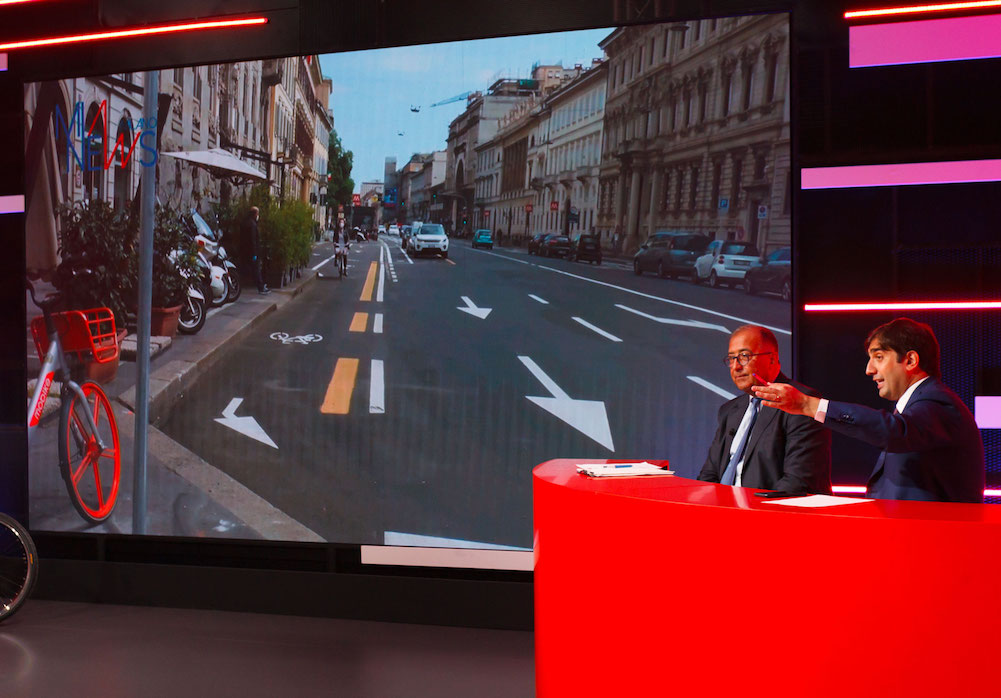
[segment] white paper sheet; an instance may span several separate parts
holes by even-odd
[[[596,464],[577,464],[577,471],[592,477],[627,477],[649,475],[672,475],[673,471],[666,470],[647,462],[636,462],[638,463]]]
[[[770,500],[766,499],[761,501],[766,503],[793,507],[810,508],[819,508],[837,506],[865,502],[875,501],[871,499],[842,497],[829,495],[810,495],[808,496]]]

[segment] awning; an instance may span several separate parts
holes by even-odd
[[[217,177],[233,180],[250,180],[267,181],[267,176],[263,173],[235,156],[231,153],[220,148],[214,148],[209,150],[191,151],[163,152],[162,155],[179,159],[204,168]]]

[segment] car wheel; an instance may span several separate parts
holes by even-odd
[[[641,269],[638,261],[634,259],[633,266],[634,274],[638,276],[642,274],[642,270]]]
[[[787,279],[783,284],[781,292],[782,301],[791,302],[791,282]]]
[[[710,287],[715,288],[720,288],[720,282],[716,272],[714,270],[710,272],[709,283]]]
[[[448,254],[447,250],[443,251],[442,251],[441,255],[443,259],[447,259],[448,258]]]
[[[744,284],[744,288],[745,292],[749,295],[754,295],[758,292],[756,288],[751,280],[745,277]]]

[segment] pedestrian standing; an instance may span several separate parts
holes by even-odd
[[[259,218],[259,207],[253,206],[250,210],[245,226],[245,233],[248,243],[248,247],[251,252],[255,279],[259,294],[265,295],[271,292],[263,280],[259,233],[257,222]]]

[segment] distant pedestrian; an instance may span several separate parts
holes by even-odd
[[[259,232],[257,222],[259,218],[259,208],[255,206],[251,207],[244,228],[246,237],[251,256],[256,283],[259,293],[263,295],[270,293],[270,290],[264,282],[262,272],[262,267]]]

